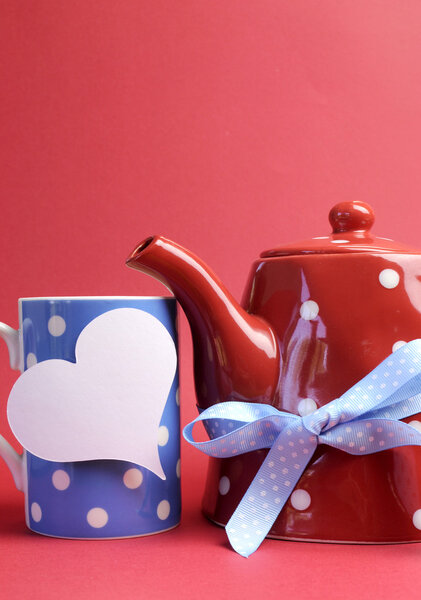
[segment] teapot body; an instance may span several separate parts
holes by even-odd
[[[405,342],[421,337],[421,255],[412,254],[351,253],[347,254],[318,254],[265,258],[254,265],[244,296],[243,305],[246,310],[261,317],[270,324],[278,340],[281,362],[278,385],[271,402],[277,409],[304,416],[341,395]],[[383,543],[421,541],[421,447],[396,448],[376,454],[356,457],[326,446],[320,445],[270,533],[270,537],[341,542]],[[255,452],[228,459],[211,459],[203,505],[204,513],[218,524],[226,524],[250,484],[266,454],[263,449]],[[421,414],[405,419],[421,429]]]

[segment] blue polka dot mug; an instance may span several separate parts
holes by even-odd
[[[0,454],[10,469],[16,485],[25,495],[26,525],[35,532],[50,536],[81,539],[115,538],[139,536],[165,531],[179,525],[181,509],[180,490],[179,388],[177,370],[162,414],[157,441],[160,461],[165,475],[165,480],[143,466],[121,460],[95,460],[59,463],[42,459],[24,449],[21,456],[0,435]],[[177,347],[176,314],[176,302],[174,298],[160,297],[81,297],[53,298],[24,298],[19,300],[19,331],[0,322],[0,335],[8,346],[11,367],[23,372],[37,363],[50,359],[61,359],[75,363],[75,343],[83,329],[92,321],[108,311],[124,308],[139,309],[155,317],[166,329]]]

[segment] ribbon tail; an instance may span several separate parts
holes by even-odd
[[[317,446],[317,437],[311,434],[299,423],[294,423],[288,428],[283,430],[277,438],[256,475],[225,528],[230,542],[234,550],[245,558],[255,552],[267,535],[307,466]]]

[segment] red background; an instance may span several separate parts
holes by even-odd
[[[137,242],[150,234],[161,233],[192,249],[211,265],[239,299],[252,261],[262,249],[328,232],[327,212],[338,201],[358,199],[371,203],[377,212],[376,233],[419,247],[421,118],[421,6],[418,0],[294,0],[71,0],[0,0],[0,62],[1,320],[17,327],[17,299],[21,296],[76,295],[145,295],[166,293],[159,283],[124,267],[124,260]],[[199,513],[207,459],[182,443],[183,519],[180,528],[160,536],[111,542],[79,542],[43,538],[25,531],[22,495],[16,491],[4,463],[0,462],[0,594],[2,598],[102,597],[119,598],[277,597],[281,595],[310,599],[322,596],[412,598],[419,597],[421,546],[359,547],[268,541],[247,561],[228,549],[223,529],[210,525]],[[181,319],[182,424],[195,417],[190,341],[186,319]],[[11,440],[5,417],[6,398],[17,374],[8,370],[6,346],[0,343],[1,431]]]

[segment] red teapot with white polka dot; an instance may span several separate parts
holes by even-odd
[[[374,237],[370,231],[374,218],[372,209],[362,201],[337,204],[328,215],[334,232],[330,235],[317,237],[304,242],[286,245],[263,252],[253,266],[241,305],[231,295],[219,280],[197,256],[163,237],[150,237],[137,246],[127,261],[128,266],[149,274],[163,282],[177,297],[189,320],[193,336],[196,392],[199,408],[204,409],[216,403],[232,400],[267,403],[283,411],[304,415],[340,396],[406,341],[421,337],[421,251],[411,249],[386,238]],[[421,447],[403,447],[363,456],[354,456],[320,444],[298,484],[302,495],[292,495],[270,531],[269,537],[339,542],[383,543],[421,541],[421,522],[413,516],[421,509]],[[211,457],[203,504],[204,514],[216,523],[225,525],[243,496],[266,455],[265,449],[221,460]],[[406,420],[421,429],[420,415]]]

